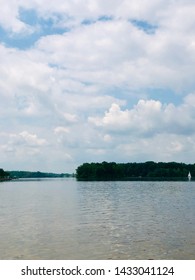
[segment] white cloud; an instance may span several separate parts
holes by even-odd
[[[134,132],[143,133],[150,131],[154,126],[157,121],[158,123],[159,115],[161,112],[161,108],[162,106],[160,102],[152,100],[148,101],[140,100],[136,106],[131,110],[124,110],[123,112],[117,104],[112,104],[111,108],[105,114],[103,118],[89,118],[89,121],[93,123],[98,126],[103,127],[106,129],[120,133],[122,131],[133,130]]]
[[[46,144],[48,142],[44,139],[42,139],[38,138],[36,134],[31,134],[26,131],[24,131],[20,133],[19,136],[24,142],[25,143],[29,146],[41,146]]]
[[[6,135],[7,141],[7,145],[4,146],[5,148],[9,150],[13,150],[17,151],[17,149],[25,148],[30,149],[32,149],[46,145],[47,145],[47,141],[45,139],[41,138],[39,138],[36,134],[32,134],[26,131],[24,131],[17,134],[4,134],[5,137]]]
[[[29,133],[28,131],[23,131],[18,133],[2,133],[0,142],[1,162],[4,163],[6,169],[12,169],[17,170],[22,167],[22,170],[33,170],[33,166],[35,168],[45,152],[47,151],[48,142],[43,138],[38,137],[36,134]],[[44,165],[42,161],[43,167]]]
[[[19,18],[19,9],[20,1],[14,0],[10,0],[9,2],[4,0],[0,0],[1,9],[1,13],[0,22],[1,26],[12,33],[16,33],[27,32],[28,28],[25,23],[22,22]]]
[[[89,117],[89,122],[107,131],[112,131],[112,132],[121,134],[121,132],[126,133],[132,132],[138,135],[150,135],[164,133],[174,133],[177,135],[190,135],[195,133],[195,123],[194,104],[188,101],[194,100],[194,95],[191,94],[185,98],[185,103],[177,107],[172,104],[163,104],[159,101],[151,100],[141,100],[131,109],[122,110],[118,104],[112,104],[109,110],[105,112],[104,117]]]
[[[65,127],[56,127],[54,130],[55,134],[58,134],[61,133],[63,134],[66,133],[64,134],[69,133],[69,129]]]

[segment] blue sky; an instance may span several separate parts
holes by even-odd
[[[56,14],[54,18],[44,18],[40,17],[36,11],[37,10],[31,9],[24,9],[20,8],[18,12],[19,14],[18,16],[21,22],[25,24],[29,32],[13,33],[12,31],[4,29],[2,26],[0,29],[0,37],[2,42],[6,44],[7,47],[12,47],[20,49],[27,49],[33,46],[41,37],[58,34],[62,34],[71,30],[68,28],[64,28],[56,25],[56,20],[60,20],[60,14],[58,17]]]
[[[112,0],[45,1],[26,0],[14,1],[5,1],[1,2],[2,14],[0,21],[0,93],[1,97],[0,110],[0,149],[1,157],[0,166],[6,170],[23,170],[61,172],[74,172],[77,166],[84,162],[101,161],[131,162],[158,161],[176,161],[190,163],[194,162],[195,142],[195,23],[194,15],[195,9],[194,1],[134,0],[130,1]]]

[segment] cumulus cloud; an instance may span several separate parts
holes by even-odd
[[[7,145],[4,146],[5,149],[9,151],[12,150],[14,150],[14,148],[26,147],[27,148],[33,149],[38,147],[43,146],[47,144],[47,142],[45,139],[39,138],[36,134],[32,134],[26,131],[24,131],[17,134],[4,134],[4,138],[6,135],[7,141]]]
[[[35,171],[38,163],[42,158],[43,154],[47,151],[48,143],[46,139],[42,138],[35,134],[30,133],[27,131],[23,131],[18,133],[1,133],[0,146],[1,157],[1,161],[5,166],[6,168],[13,169],[17,170],[22,168],[22,170],[33,170],[35,167]],[[42,164],[44,168],[44,163],[42,163]]]
[[[2,0],[0,1],[1,9],[1,14],[0,23],[3,28],[7,30],[11,33],[13,34],[16,33],[26,32],[28,29],[28,27],[21,21],[19,17],[19,13],[20,1],[14,0],[9,1],[9,2]]]
[[[191,94],[185,98],[184,104],[177,106],[170,104],[163,104],[159,101],[151,100],[139,100],[137,104],[131,109],[122,110],[118,104],[113,103],[108,111],[106,111],[103,117],[89,117],[89,122],[93,123],[96,126],[105,130],[120,134],[122,131],[127,133],[132,132],[139,135],[150,135],[164,133],[174,133],[178,135],[190,135],[195,133],[194,124],[195,126],[194,104],[188,101],[194,100],[194,96],[195,95]]]

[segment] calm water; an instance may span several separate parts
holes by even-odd
[[[52,180],[6,182],[0,183],[0,259],[195,259],[195,182],[76,182],[73,178],[72,179]]]

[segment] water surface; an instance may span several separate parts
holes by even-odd
[[[195,259],[195,182],[78,182],[72,178],[51,180],[13,181],[0,183],[0,259]]]

